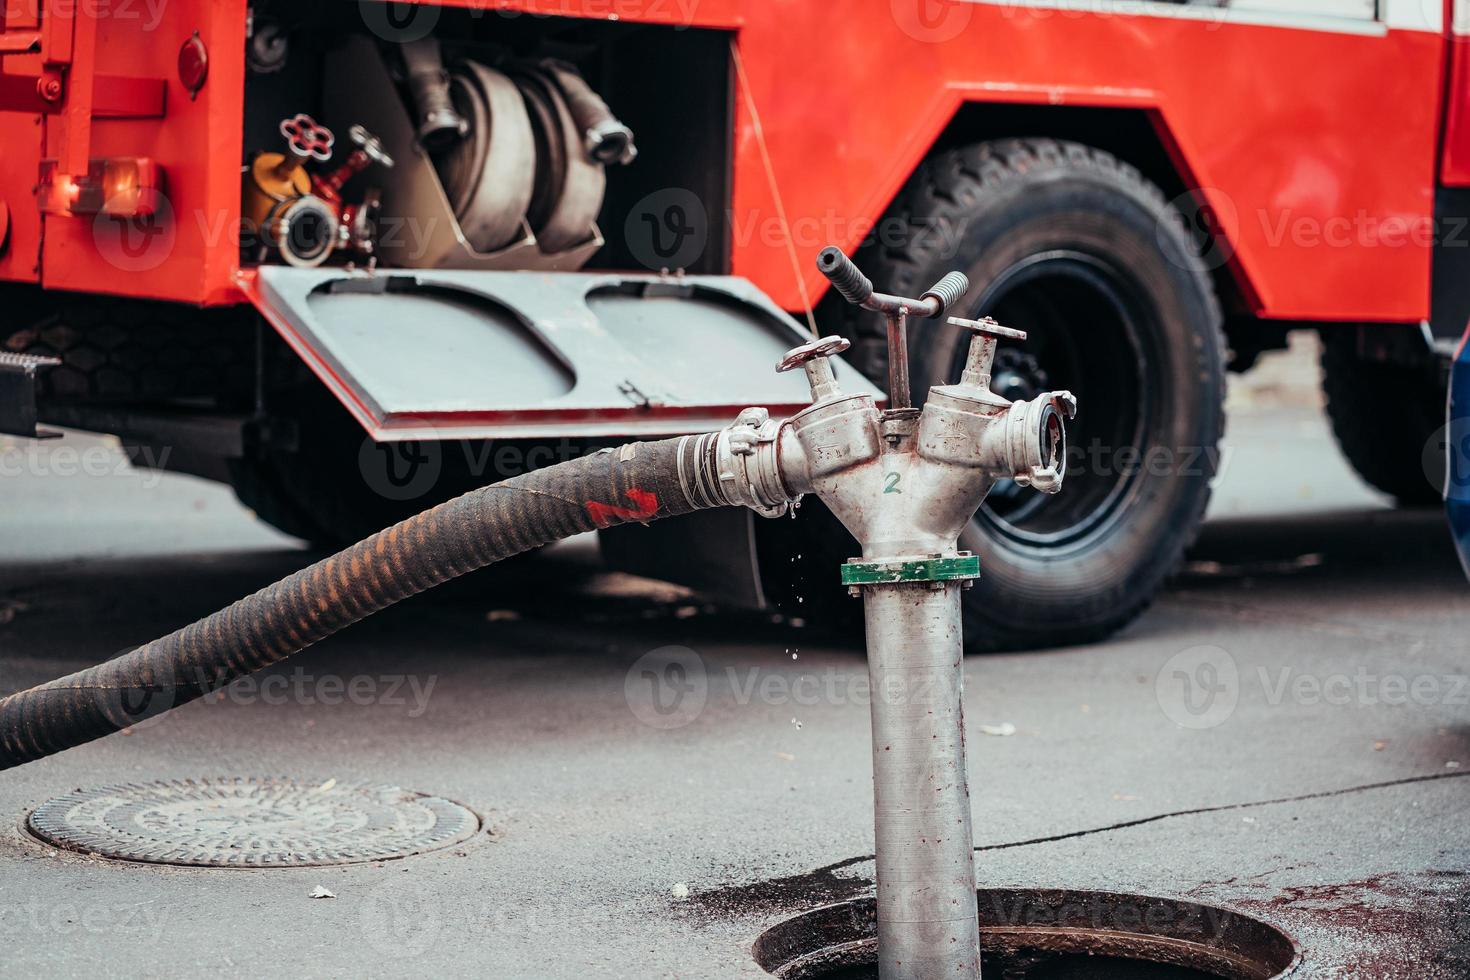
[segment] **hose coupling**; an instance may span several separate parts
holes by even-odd
[[[1076,400],[1070,391],[1052,391],[1031,400],[1015,402],[1007,414],[1005,422],[1006,438],[1013,470],[1012,479],[1023,487],[1029,486],[1041,492],[1053,494],[1061,490],[1066,468],[1066,448],[1065,421],[1076,416]]]
[[[438,38],[428,37],[401,43],[400,49],[409,90],[416,114],[417,136],[421,144],[432,150],[443,150],[466,136],[469,130],[469,122],[455,107],[451,93],[449,75],[445,68]]]
[[[726,505],[747,507],[764,517],[772,518],[784,515],[795,497],[787,490],[781,475],[779,461],[779,438],[783,422],[771,418],[765,407],[751,407],[743,410],[732,424],[718,431],[682,438],[678,455],[678,473],[680,484],[690,505],[701,508]]]

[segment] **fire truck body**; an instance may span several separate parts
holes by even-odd
[[[1444,41],[1437,2],[1390,3],[1384,20],[1294,12],[1289,1],[1278,12],[1120,0],[980,3],[895,0],[842,8],[816,3],[749,4],[734,0],[562,0],[493,4],[454,0],[486,21],[521,13],[726,30],[742,56],[734,87],[733,192],[729,204],[730,271],[756,281],[785,309],[799,310],[824,292],[811,258],[828,241],[854,248],[878,225],[890,200],[947,130],[968,123],[967,106],[1035,107],[1034,126],[1018,135],[1052,134],[1045,112],[1063,106],[1143,114],[1176,172],[1172,184],[1199,194],[1226,225],[1233,282],[1250,313],[1273,319],[1415,323],[1429,317],[1429,239],[1438,171],[1448,186],[1470,186],[1470,79],[1459,53],[1470,40]],[[58,111],[5,112],[0,118],[11,240],[0,260],[0,278],[68,289],[206,304],[241,302],[236,252],[245,88],[246,4],[199,0],[81,0],[59,4],[94,41],[74,49]],[[87,222],[52,221],[45,231],[29,197],[42,158],[59,155],[67,138],[83,141],[88,156],[148,157],[162,165],[178,223],[169,257],[150,269],[118,269],[97,254]],[[178,79],[178,46],[197,31],[208,52],[208,80],[192,101]],[[51,54],[6,56],[7,91],[22,91]],[[42,33],[33,0],[11,0],[6,36]],[[107,87],[116,79],[158,83],[167,96],[137,85],[131,104],[109,105]],[[398,14],[397,35],[414,36],[439,18]],[[373,24],[348,4],[337,16],[361,32]],[[79,93],[87,69],[94,75],[95,92]]]
[[[730,359],[780,348],[802,324],[854,335],[853,365],[878,379],[882,352],[825,292],[812,259],[828,243],[869,258],[879,281],[957,264],[977,283],[970,310],[1017,317],[1041,339],[1003,367],[1017,395],[1052,382],[1079,390],[1083,441],[1108,457],[1058,511],[999,501],[975,530],[991,606],[1020,612],[967,633],[990,645],[1085,640],[1122,624],[1140,609],[1178,558],[1204,508],[1221,420],[1222,360],[1243,369],[1290,328],[1318,324],[1328,332],[1329,404],[1345,451],[1373,483],[1410,500],[1436,393],[1417,394],[1411,421],[1363,409],[1375,385],[1391,397],[1435,375],[1434,337],[1458,337],[1470,312],[1470,228],[1470,1],[1253,0],[1217,6],[1126,0],[875,0],[837,5],[803,0],[451,0],[441,5],[332,2],[309,6],[213,0],[7,0],[0,41],[0,275],[14,316],[8,350],[61,354],[43,335],[67,307],[118,329],[161,315],[191,338],[212,370],[234,369],[234,398],[124,384],[109,397],[87,379],[80,400],[41,385],[41,417],[181,447],[179,467],[230,480],[266,518],[308,537],[334,538],[398,512],[321,486],[364,470],[357,444],[323,420],[335,402],[376,441],[590,439],[687,430],[755,400],[776,410],[800,403],[800,384],[755,385]],[[638,135],[640,158],[608,177],[596,245],[573,263],[506,261],[399,276],[385,258],[368,304],[344,300],[331,321],[309,297],[362,290],[360,269],[288,270],[242,239],[241,165],[274,146],[280,118],[309,110],[341,132],[368,113],[382,127],[404,108],[394,51],[427,36],[454,50],[568,59]],[[681,577],[761,602],[793,552],[840,552],[829,531],[807,529],[828,545],[808,548],[741,525],[710,532],[709,555],[739,537],[741,560],[712,560]],[[508,317],[496,335],[440,350],[409,289],[471,289]],[[69,213],[46,183],[105,169],[157,186],[153,215]],[[698,536],[676,529],[607,548],[623,566],[665,572]],[[916,371],[940,380],[954,359],[940,326],[914,325]],[[1156,482],[1118,471],[1118,449],[1171,454]],[[379,310],[392,320],[392,338],[351,339],[350,322]],[[318,391],[269,395],[276,378],[306,365]],[[495,375],[502,347],[556,350],[505,362],[524,390]],[[341,469],[303,477],[291,461],[319,451]],[[1094,348],[1110,330],[1130,354],[1114,361]],[[423,155],[400,141],[395,174]],[[1065,558],[1073,580],[1046,584]],[[252,334],[256,308],[274,332]],[[322,514],[354,509],[347,527]],[[200,365],[174,350],[178,373]],[[619,357],[640,368],[600,370]]]

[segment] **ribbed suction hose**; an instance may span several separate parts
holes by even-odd
[[[585,531],[636,521],[643,523],[733,502],[718,490],[692,494],[683,488],[703,465],[708,440],[681,438],[629,444],[478,489],[399,523],[184,628],[112,660],[0,700],[0,770],[21,765],[110,734],[198,698],[283,659],[403,599],[500,560]]]

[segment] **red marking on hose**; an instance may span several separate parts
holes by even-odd
[[[587,512],[597,527],[604,528],[627,521],[647,522],[656,516],[660,506],[659,501],[655,493],[636,488],[630,488],[625,495],[634,506],[629,507],[613,504],[607,504],[597,501],[587,501],[585,505]]]

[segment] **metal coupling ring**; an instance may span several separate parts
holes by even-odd
[[[743,410],[731,425],[720,431],[716,447],[718,476],[724,497],[748,507],[764,517],[772,518],[781,516],[789,510],[789,497],[780,479],[776,448],[782,422],[770,418],[766,408],[752,407]]]
[[[979,557],[966,551],[950,555],[933,555],[896,558],[878,561],[866,561],[851,559],[841,567],[841,582],[850,588],[862,586],[907,583],[937,583],[972,580],[980,576]]]

